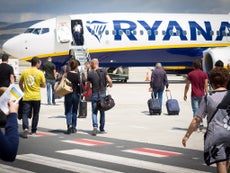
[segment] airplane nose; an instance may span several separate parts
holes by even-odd
[[[8,54],[16,58],[20,58],[20,52],[19,48],[20,46],[20,42],[18,45],[18,41],[16,37],[15,37],[13,38],[12,38],[6,41],[2,46],[3,51]]]
[[[12,45],[14,45],[11,39],[7,41],[3,44],[2,48],[5,53],[9,54],[13,56],[14,55],[12,55],[14,46]]]

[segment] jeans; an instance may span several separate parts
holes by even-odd
[[[67,127],[72,126],[72,129],[76,130],[77,122],[77,117],[78,107],[80,99],[80,95],[76,93],[72,93],[65,95],[65,109],[66,121]]]
[[[22,122],[23,130],[27,129],[28,131],[29,127],[28,117],[32,116],[30,115],[31,113],[33,114],[32,119],[32,124],[31,131],[32,133],[36,133],[37,129],[37,127],[39,119],[39,114],[41,102],[40,100],[38,101],[23,101],[22,116]],[[31,111],[32,109],[32,112]]]
[[[92,123],[93,127],[99,128],[98,127],[98,122],[97,115],[98,111],[97,106],[97,100],[102,97],[104,97],[107,95],[105,94],[107,93],[103,92],[99,94],[97,93],[93,93],[91,97],[92,109]],[[105,121],[105,111],[100,111],[100,128],[99,126],[100,131],[104,131]]]
[[[55,95],[54,88],[55,80],[47,79],[46,78],[46,82],[47,94],[47,103],[50,104],[51,104],[51,92],[52,94],[52,103],[55,104]]]
[[[200,103],[202,99],[202,97],[191,97],[191,106],[192,104],[193,117],[196,115],[200,105]]]
[[[152,98],[158,98],[161,106],[162,107],[163,98],[163,94],[164,88],[160,88],[162,89],[153,89],[152,95],[151,93]]]
[[[191,97],[191,102],[193,114],[193,117],[196,116],[200,105],[200,103],[202,99],[202,97]],[[199,126],[203,124],[203,120],[202,119],[199,125],[198,124],[198,128],[201,127]]]

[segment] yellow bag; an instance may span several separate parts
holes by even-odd
[[[66,95],[67,94],[71,93],[73,92],[71,80],[70,82],[67,78],[63,77],[60,83],[56,89],[55,91],[56,95],[61,97]]]

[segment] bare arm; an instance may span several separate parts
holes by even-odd
[[[40,84],[41,89],[42,88],[45,88],[46,87],[46,83],[44,82]]]
[[[182,140],[182,143],[184,147],[186,147],[186,143],[189,138],[193,132],[194,131],[197,129],[198,123],[199,125],[201,121],[201,117],[197,116],[195,116],[192,120],[188,129],[185,135]]]
[[[109,75],[106,75],[106,78],[109,84],[109,87],[112,87],[112,81]]]
[[[187,93],[189,89],[190,85],[191,82],[190,82],[187,78],[186,83],[184,91],[184,99],[186,102],[187,98]]]
[[[208,91],[208,79],[205,79],[205,82],[204,91],[207,95]]]
[[[12,85],[15,81],[14,75],[12,73],[10,76],[10,82]]]
[[[23,82],[21,79],[19,82],[19,86],[22,91],[24,91]]]

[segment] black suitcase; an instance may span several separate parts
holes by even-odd
[[[170,91],[166,91],[166,98],[167,96],[166,106],[168,114],[169,115],[179,115],[180,109],[178,101],[176,99],[172,99],[172,96]],[[169,99],[168,93],[170,94],[170,98]]]
[[[86,118],[87,116],[87,100],[86,102],[85,98],[83,98],[80,100],[79,107],[79,113],[78,118]]]
[[[160,115],[162,110],[161,111],[161,106],[159,100],[160,99],[152,98],[148,100],[148,106],[150,115],[158,115],[156,114]]]

